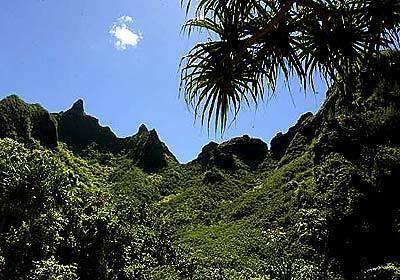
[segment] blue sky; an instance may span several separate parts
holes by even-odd
[[[275,97],[259,106],[258,110],[251,109],[240,112],[238,121],[222,136],[209,135],[207,131],[194,121],[194,117],[179,97],[179,76],[178,67],[181,57],[199,36],[194,34],[190,40],[180,32],[185,16],[178,0],[0,0],[0,98],[15,93],[28,102],[41,104],[51,112],[66,110],[78,98],[84,99],[87,112],[99,118],[102,125],[110,126],[118,136],[126,136],[134,134],[141,123],[145,123],[149,128],[155,128],[161,137],[180,161],[185,162],[195,158],[205,144],[211,140],[219,142],[232,137],[246,134],[261,138],[268,143],[277,132],[286,130],[295,123],[302,113],[309,111],[317,111],[324,98],[325,86],[317,84],[318,94],[306,94],[296,88],[292,88],[292,99],[286,88],[282,86]]]

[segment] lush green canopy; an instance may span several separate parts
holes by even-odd
[[[189,15],[194,7],[194,17],[189,19],[183,27],[190,33],[195,29],[206,31],[209,35],[207,40],[196,44],[182,60],[181,72],[182,80],[181,88],[187,103],[193,107],[196,116],[200,116],[202,125],[206,123],[209,129],[212,124],[223,132],[227,125],[230,117],[236,118],[243,102],[248,105],[256,104],[268,93],[274,92],[280,76],[286,81],[296,76],[304,87],[312,85],[312,76],[318,71],[329,83],[339,77],[343,78],[357,70],[367,70],[371,60],[381,49],[396,49],[399,42],[398,32],[400,21],[400,0],[199,0],[181,0]]]

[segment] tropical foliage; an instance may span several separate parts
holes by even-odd
[[[400,89],[398,81],[400,67],[381,63],[382,78],[374,83],[366,97],[360,88],[353,92],[354,99],[343,98],[341,85],[332,87],[325,105],[316,116],[307,114],[286,134],[276,138],[261,162],[248,160],[251,153],[243,153],[243,144],[252,143],[249,148],[254,149],[255,142],[247,136],[220,145],[212,143],[203,148],[201,155],[194,161],[184,165],[172,161],[154,173],[141,169],[130,151],[111,153],[94,146],[75,154],[63,142],[55,149],[45,148],[34,141],[18,137],[22,132],[16,131],[14,139],[0,139],[0,279],[64,280],[163,279],[257,279],[280,280],[289,279],[310,280],[321,279],[394,280],[400,276],[400,208],[398,183],[400,179],[400,138],[396,132],[400,127]],[[133,141],[133,151],[140,142]]]
[[[289,84],[292,77],[296,78],[305,89],[313,84],[314,74],[320,74],[328,83],[342,79],[353,79],[352,82],[346,82],[343,92],[349,94],[352,90],[347,88],[354,82],[354,74],[361,72],[373,73],[370,68],[372,60],[379,56],[382,49],[397,49],[399,41],[398,33],[400,25],[400,0],[202,0],[198,1],[182,0],[188,15],[192,16],[183,27],[190,34],[197,29],[205,33],[206,40],[195,45],[182,60],[181,72],[182,80],[181,89],[188,104],[193,107],[196,117],[200,117],[202,124],[224,131],[230,118],[235,119],[243,103],[247,105],[258,104],[266,95],[274,93],[279,79]]]

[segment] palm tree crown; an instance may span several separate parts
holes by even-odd
[[[359,69],[367,69],[371,59],[379,55],[382,49],[396,49],[399,42],[398,32],[400,21],[400,0],[198,0],[195,5],[193,0],[181,0],[188,14],[194,5],[194,16],[185,23],[184,28],[189,34],[195,29],[206,31],[211,35],[207,41],[197,43],[183,58],[181,65],[181,87],[186,103],[194,108],[195,115],[200,117],[202,125],[213,126],[223,132],[230,119],[235,120],[243,102],[248,105],[257,104],[266,95],[275,92],[279,76],[288,81],[291,77],[296,76],[305,89],[312,84],[313,73],[320,72],[328,83],[334,81],[339,77],[344,78]]]

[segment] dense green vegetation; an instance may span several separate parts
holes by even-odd
[[[1,129],[5,124],[9,131],[0,138],[0,279],[50,279],[54,280],[91,279],[264,279],[274,280],[295,279],[342,279],[387,280],[400,279],[400,139],[397,132],[400,127],[400,92],[398,64],[387,64],[382,60],[374,76],[369,79],[368,90],[362,90],[365,84],[359,82],[351,96],[343,95],[339,84],[329,90],[326,102],[317,115],[307,114],[287,133],[278,135],[268,148],[262,141],[245,136],[221,144],[211,143],[204,147],[198,158],[189,164],[179,164],[154,132],[149,132],[143,125],[136,135],[125,139],[113,138],[110,146],[91,140],[76,146],[74,131],[55,147],[49,148],[40,141],[48,132],[41,134],[30,133],[30,127],[40,127],[43,121],[31,123],[33,112],[25,108],[39,108],[24,103],[16,97],[10,97],[0,103]],[[59,131],[64,129],[61,114],[54,114]],[[92,135],[105,129],[91,122]],[[80,110],[79,114],[86,119],[91,119]],[[153,161],[157,168],[149,169]]]
[[[53,148],[57,146],[57,131],[55,121],[46,110],[37,104],[31,105],[27,104],[15,95],[11,95],[0,102],[0,138],[10,137],[11,138],[28,143],[33,143],[35,140],[45,147]]]

